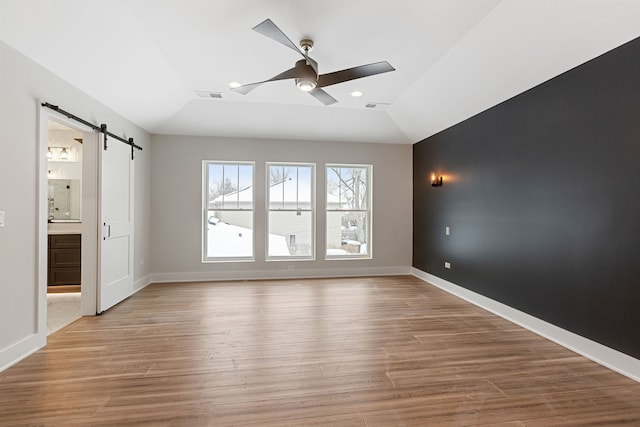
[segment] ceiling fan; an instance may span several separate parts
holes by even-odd
[[[301,54],[305,58],[297,61],[293,67],[267,80],[240,86],[231,90],[245,95],[263,83],[288,79],[295,79],[297,87],[303,91],[308,93],[325,105],[330,105],[338,101],[321,88],[347,81],[396,70],[388,62],[384,61],[350,68],[325,74],[318,74],[318,63],[310,57],[309,53],[313,47],[313,41],[309,39],[300,40],[300,49],[293,43],[280,28],[269,19],[266,20],[254,27],[253,30]]]

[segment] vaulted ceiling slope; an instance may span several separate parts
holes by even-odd
[[[0,0],[0,36],[3,41],[151,133],[361,142],[415,143],[639,36],[640,1],[632,0],[148,0]],[[231,92],[229,82],[248,83],[265,80],[293,66],[299,54],[250,29],[270,17],[295,43],[306,37],[315,41],[312,55],[323,73],[386,60],[397,70],[325,88],[339,102],[326,107],[297,88],[291,80],[265,84],[246,95]],[[196,92],[220,93],[221,98],[202,98]],[[356,90],[364,93],[359,99],[349,95]]]

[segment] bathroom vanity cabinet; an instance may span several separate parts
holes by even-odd
[[[81,281],[81,234],[50,234],[48,237],[48,286],[80,285]]]

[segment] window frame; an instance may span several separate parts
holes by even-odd
[[[353,164],[331,163],[325,163],[325,240],[325,260],[329,261],[338,260],[362,260],[373,259],[373,164]],[[328,254],[330,238],[330,228],[329,214],[337,212],[364,212],[366,216],[366,234],[367,254],[362,254],[332,255]],[[366,199],[367,209],[329,209],[329,170],[332,168],[363,168],[366,172]]]
[[[265,239],[265,261],[312,261],[316,259],[316,204],[316,164],[304,162],[265,162],[265,229],[264,233]],[[311,237],[311,255],[305,256],[294,255],[284,256],[269,256],[270,216],[270,212],[298,212],[298,211],[311,213],[311,219],[310,229]],[[270,175],[270,169],[272,166],[293,167],[311,167],[310,180],[310,208],[306,209],[271,209]]]
[[[255,262],[256,246],[256,193],[255,189],[256,173],[256,161],[237,161],[215,160],[202,160],[202,190],[201,197],[202,203],[201,239],[202,237],[201,263],[237,262]],[[251,212],[252,216],[251,221],[252,238],[251,245],[251,255],[244,256],[212,257],[207,255],[208,249],[209,205],[208,197],[209,191],[209,165],[222,165],[251,166],[251,177],[252,205],[251,209],[246,209],[238,208],[234,209],[226,208],[216,209],[216,211],[239,212]]]

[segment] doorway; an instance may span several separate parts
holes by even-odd
[[[49,118],[48,123],[47,161],[47,333],[51,334],[77,319],[81,316],[81,246],[82,224],[82,161],[83,133]]]
[[[45,345],[47,336],[84,315],[96,315],[97,213],[97,148],[98,140],[96,132],[55,113],[42,110],[40,119],[39,153],[39,194],[38,237],[39,241],[38,284],[38,333],[40,342]]]

